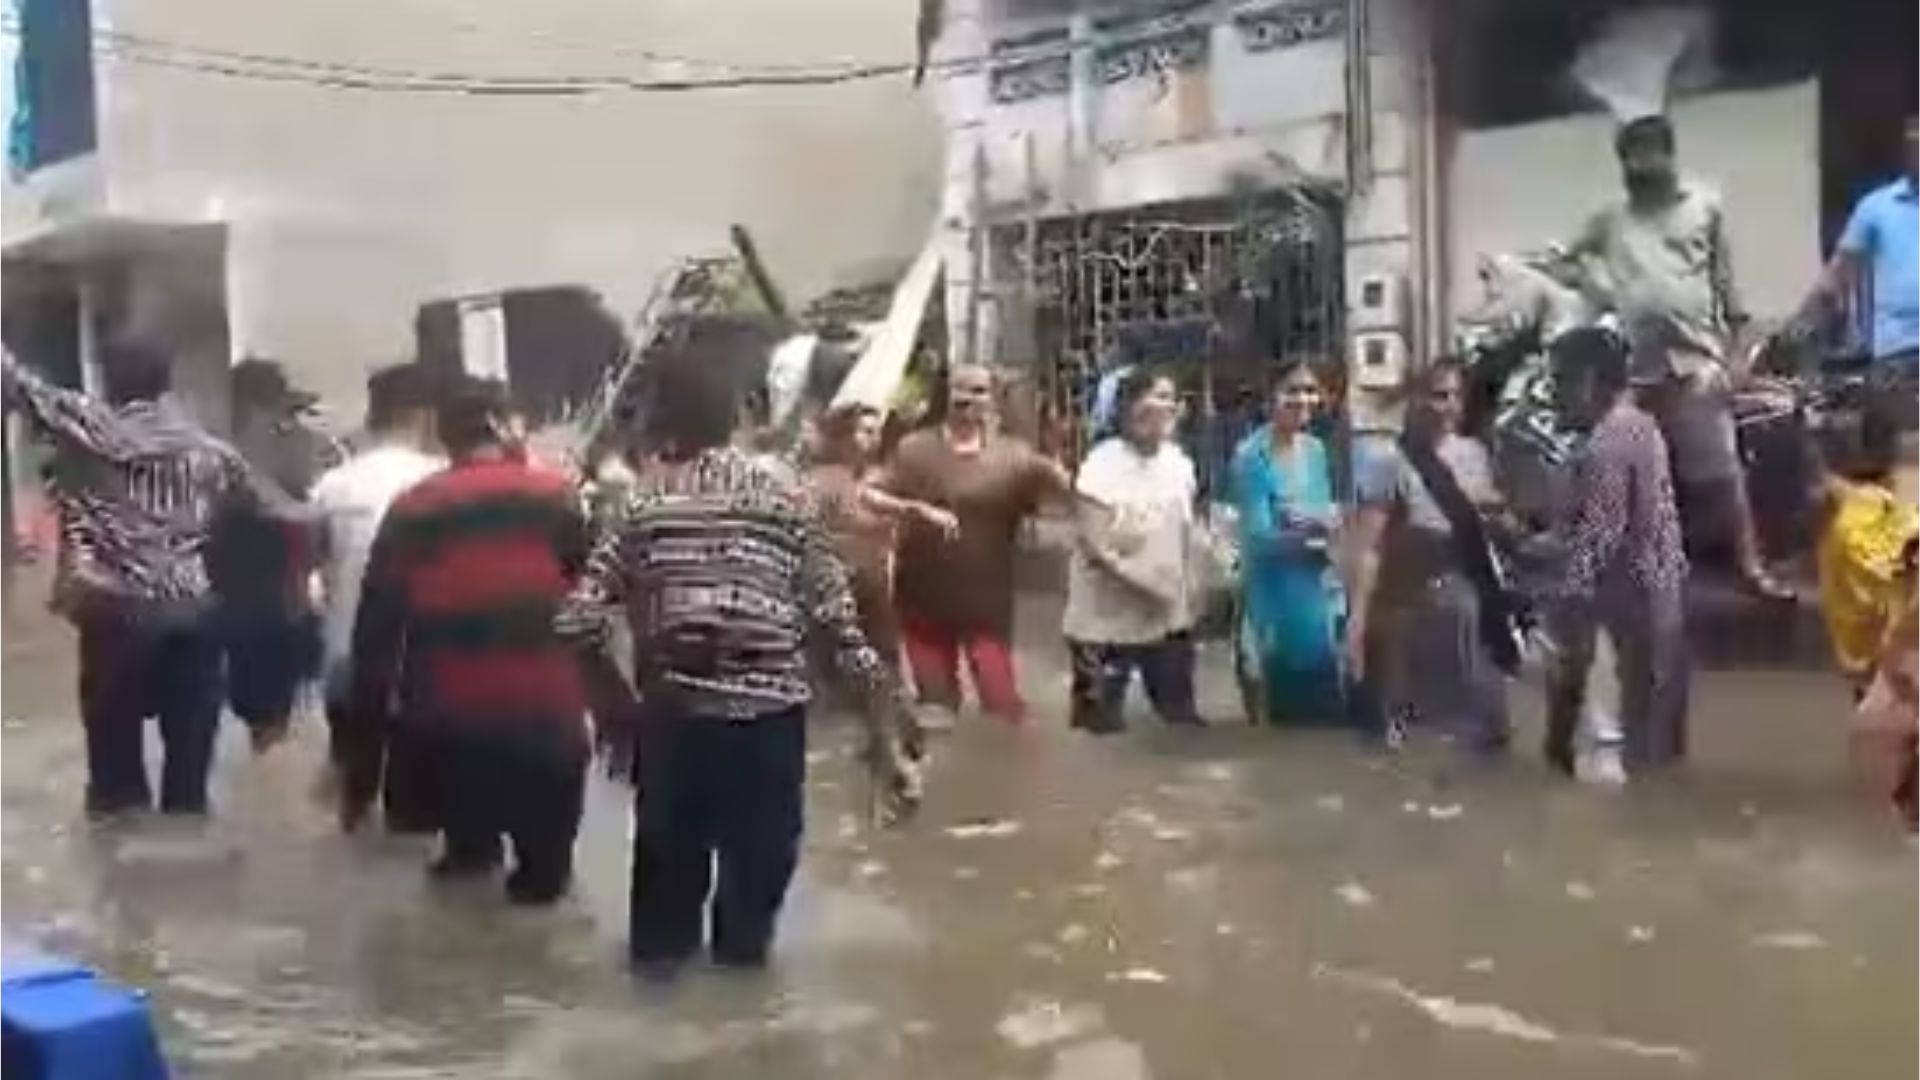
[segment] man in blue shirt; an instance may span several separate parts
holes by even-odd
[[[1895,408],[1907,431],[1920,425],[1920,120],[1910,114],[1905,125],[1905,175],[1869,193],[1856,206],[1832,258],[1802,308],[1803,318],[1822,302],[1836,303],[1853,294],[1864,272],[1871,287],[1871,348],[1874,361],[1875,401],[1881,407]]]

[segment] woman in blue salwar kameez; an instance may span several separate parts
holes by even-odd
[[[1335,724],[1347,719],[1341,660],[1342,596],[1333,557],[1340,517],[1326,445],[1309,432],[1322,392],[1314,372],[1302,362],[1281,368],[1268,424],[1246,436],[1235,451],[1230,476],[1230,496],[1239,520],[1241,555],[1241,623],[1239,668],[1255,692],[1248,703],[1256,718],[1275,724]]]

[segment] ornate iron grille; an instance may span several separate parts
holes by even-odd
[[[1033,245],[1036,337],[1042,360],[1038,377],[1054,435],[1076,456],[1087,447],[1092,396],[1102,372],[1127,363],[1150,362],[1179,371],[1194,437],[1217,442],[1232,438],[1249,406],[1257,413],[1266,374],[1280,357],[1299,357],[1320,364],[1337,364],[1344,351],[1344,265],[1340,200],[1318,191],[1290,189],[1255,197],[1172,204],[1044,222]],[[1200,460],[1211,463],[1219,456],[1209,449]]]

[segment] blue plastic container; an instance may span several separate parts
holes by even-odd
[[[0,956],[0,1070],[8,1080],[166,1080],[168,1073],[143,995],[102,980],[83,966],[33,950],[8,946]]]

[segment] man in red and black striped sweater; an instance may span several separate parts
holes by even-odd
[[[452,464],[403,493],[388,509],[372,547],[353,633],[351,717],[358,727],[406,725],[408,740],[423,756],[421,771],[445,841],[437,875],[489,874],[500,864],[502,834],[513,840],[516,868],[507,881],[508,896],[519,903],[549,903],[564,893],[569,882],[589,746],[584,695],[576,656],[552,630],[555,615],[583,565],[588,544],[585,520],[566,478],[515,459],[506,430],[507,402],[498,388],[468,380],[450,390],[438,411],[438,430]],[[365,811],[378,781],[378,757],[348,763],[343,820],[350,828]]]

